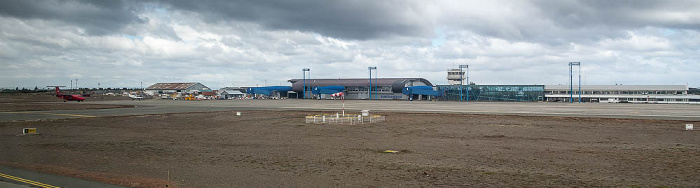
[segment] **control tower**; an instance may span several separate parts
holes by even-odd
[[[447,74],[448,85],[458,85],[463,84],[464,79],[466,79],[466,77],[464,75],[465,72],[464,71],[460,71],[460,69],[448,69]]]

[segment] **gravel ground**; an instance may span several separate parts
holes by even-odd
[[[26,168],[134,187],[259,187],[665,187],[695,187],[700,185],[697,172],[700,167],[700,132],[683,130],[686,123],[700,124],[695,122],[660,120],[647,120],[452,114],[410,113],[378,113],[385,116],[387,122],[361,125],[321,125],[304,123],[304,116],[319,112],[281,111],[243,111],[243,116],[237,116],[232,112],[219,112],[69,119],[42,121],[0,123],[0,164]],[[37,127],[39,135],[17,136],[23,127]],[[382,153],[387,149],[399,151],[398,153]]]

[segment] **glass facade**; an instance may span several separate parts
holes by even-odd
[[[544,85],[463,85],[462,98],[465,102],[467,99],[467,91],[469,91],[469,101],[544,101]],[[441,100],[453,100],[460,101],[460,85],[437,85],[438,89],[443,93]]]

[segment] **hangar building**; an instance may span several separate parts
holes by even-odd
[[[189,93],[205,91],[209,91],[212,90],[200,83],[195,82],[191,82],[189,83],[157,83],[152,85],[145,89],[147,94],[152,95],[160,94],[183,93]]]
[[[306,79],[304,85],[304,79],[292,79],[287,82],[292,83],[292,90],[298,94],[297,98],[301,98],[305,96],[305,98],[325,98],[324,94],[314,95],[312,92],[315,87],[336,86],[344,86],[346,90],[345,97],[347,99],[369,99],[370,95],[369,90],[370,83],[368,78],[363,78],[359,79]],[[377,78],[372,80],[372,99],[408,99],[408,96],[403,94],[402,91],[404,87],[421,86],[434,86],[429,81],[423,78]]]

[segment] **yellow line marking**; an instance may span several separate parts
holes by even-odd
[[[81,117],[98,117],[96,116],[87,115],[73,114],[66,114],[50,113],[42,113],[45,114],[51,115],[66,116]]]
[[[82,117],[96,117],[98,116],[87,115],[73,114],[69,114],[51,113],[44,113],[28,111],[22,111],[18,112],[0,112],[1,113],[15,114],[16,113],[24,113],[39,114],[52,115],[65,116]]]
[[[37,186],[47,188],[60,188],[57,186],[55,186],[42,183],[33,181],[31,180],[21,178],[13,176],[8,175],[6,174],[0,173],[0,177],[2,177],[20,182],[21,182]]]

